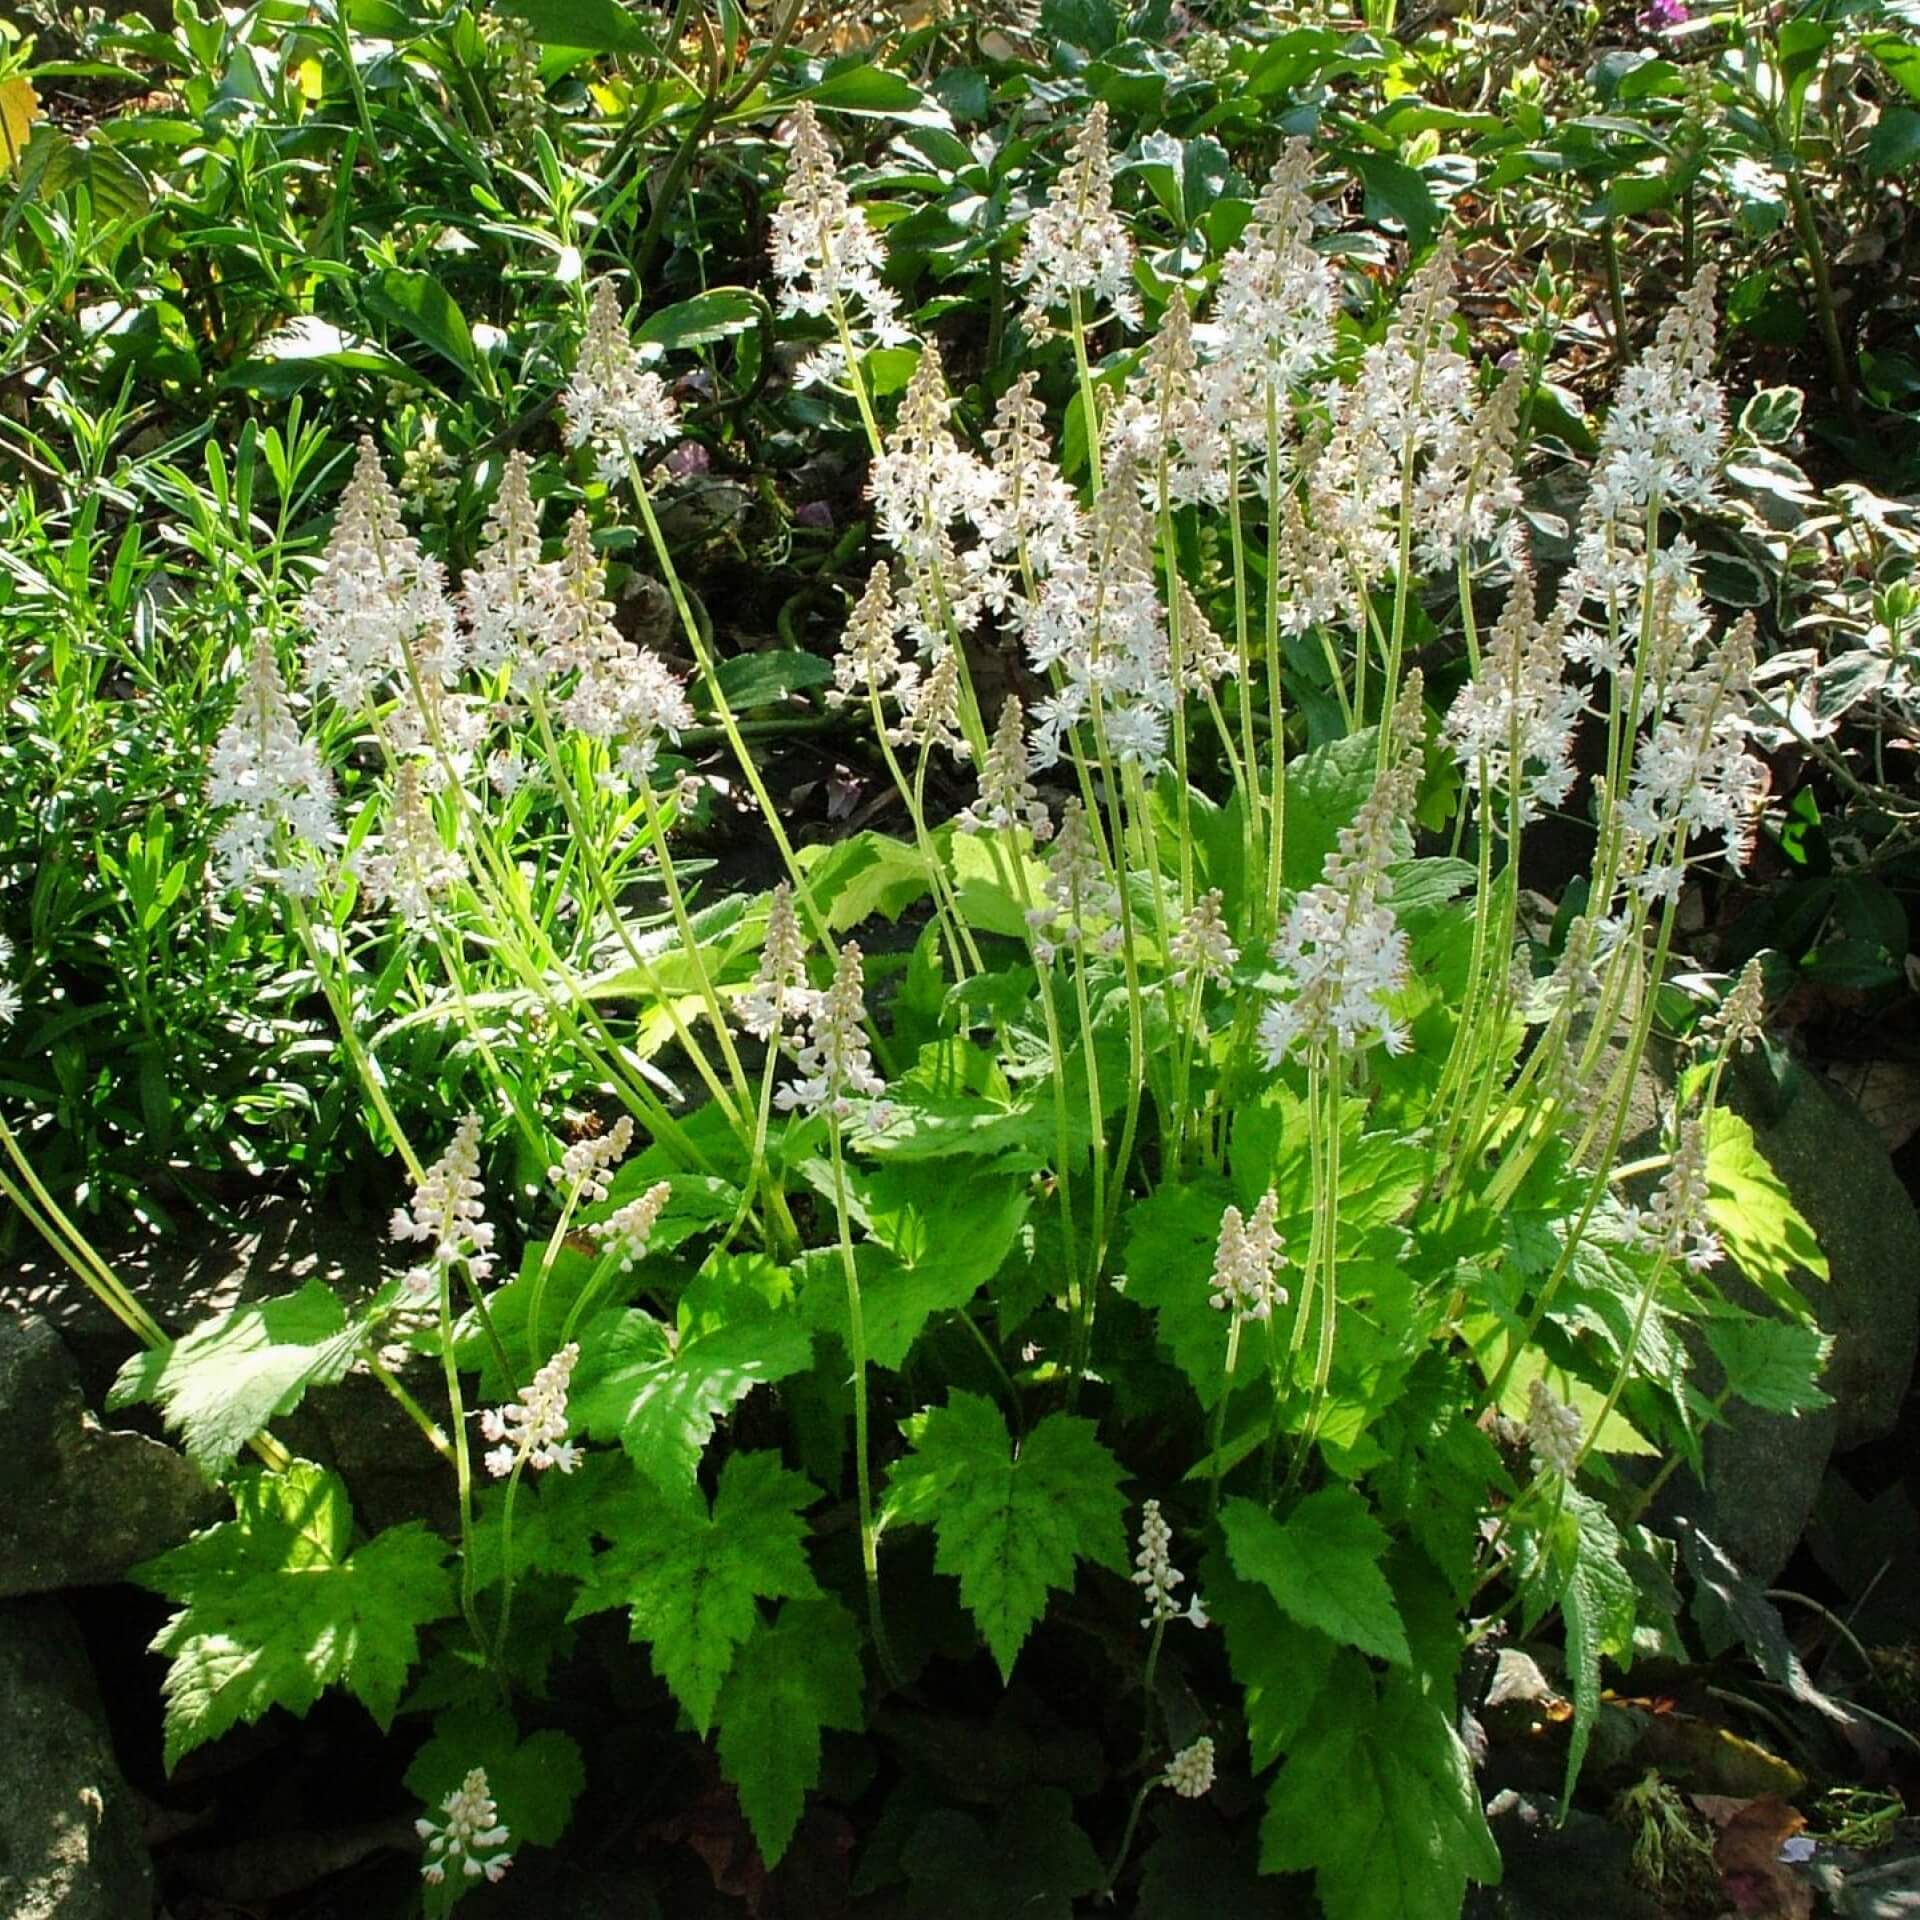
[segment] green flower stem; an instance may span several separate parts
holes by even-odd
[[[840,1121],[830,1109],[827,1116],[833,1177],[838,1240],[847,1289],[850,1357],[853,1371],[856,1473],[862,1560],[875,1653],[888,1684],[897,1688],[902,1683],[885,1630],[877,1560],[877,1538],[871,1486],[868,1390],[867,1381],[868,1360],[860,1285],[850,1230]]]
[[[1264,870],[1265,823],[1252,711],[1253,676],[1245,546],[1237,445],[1230,445],[1228,492],[1229,535],[1233,584],[1235,648],[1238,672],[1238,698],[1241,739],[1241,760],[1231,760],[1242,800],[1246,874],[1250,877]],[[1270,527],[1268,538],[1270,568],[1277,555],[1277,537]]]
[[[364,1359],[368,1370],[413,1422],[436,1453],[451,1465],[453,1458],[453,1450],[442,1428],[375,1353],[368,1353]]]
[[[707,697],[781,855],[798,902],[817,941],[830,944],[831,931],[813,899],[808,880],[797,859],[783,823],[719,681],[715,659],[690,604],[661,529],[635,455],[623,442],[631,489],[661,575],[698,668]]]
[[[1268,806],[1267,865],[1264,930],[1269,937],[1279,928],[1279,905],[1284,869],[1285,791],[1285,718],[1279,626],[1279,438],[1278,397],[1273,381],[1266,382],[1268,560],[1265,599],[1265,644],[1269,717],[1270,795]]]
[[[1243,1323],[1243,1317],[1237,1307],[1229,1307],[1229,1326],[1222,1392],[1213,1417],[1209,1466],[1208,1519],[1210,1524],[1217,1515],[1221,1497],[1223,1473],[1221,1457],[1225,1442],[1225,1430],[1238,1362]]]
[[[1071,292],[1069,302],[1070,330],[1080,398],[1082,406],[1088,457],[1090,495],[1097,502],[1103,483],[1101,441],[1101,424],[1087,344],[1086,329],[1079,293],[1077,289]]]
[[[478,1617],[473,1578],[473,1516],[472,1477],[466,1413],[455,1351],[451,1262],[441,1265],[438,1294],[443,1372],[448,1400],[458,1499],[461,1550],[460,1601],[461,1613],[483,1657],[491,1660],[490,1643]]]
[[[518,1449],[509,1474],[503,1502],[501,1547],[502,1563],[502,1594],[498,1627],[494,1642],[493,1663],[498,1670],[504,1672],[514,1596],[514,1572],[512,1552],[513,1525],[515,1505],[527,1458],[527,1449],[524,1441]]]
[[[978,950],[972,950],[971,967],[964,952],[952,907],[943,866],[926,825],[923,807],[923,781],[927,755],[924,748],[920,757],[919,778],[909,784],[892,745],[877,687],[869,685],[868,696],[876,741],[895,788],[907,810],[917,848],[926,867],[936,918],[954,970],[956,983],[982,970]]]
[[[1101,1886],[1094,1896],[1094,1904],[1098,1906],[1112,1905],[1115,1888],[1129,1857],[1140,1816],[1149,1795],[1166,1780],[1165,1773],[1159,1773],[1142,1783],[1133,1800],[1116,1854]]]

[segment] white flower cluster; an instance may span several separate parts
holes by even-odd
[[[1049,331],[1049,315],[1079,300],[1105,309],[1128,326],[1140,325],[1140,305],[1133,281],[1133,246],[1112,202],[1112,165],[1108,145],[1108,112],[1104,103],[1096,103],[1072,142],[1068,164],[1055,176],[1045,203],[1030,216],[1012,282],[1026,289],[1026,320],[1036,335]],[[1090,321],[1095,315],[1083,309],[1083,318]]]
[[[1711,1223],[1707,1141],[1703,1122],[1697,1116],[1683,1122],[1668,1168],[1648,1206],[1637,1215],[1634,1238],[1643,1248],[1682,1264],[1694,1272],[1706,1272],[1722,1258],[1723,1246]]]
[[[795,111],[785,194],[772,219],[771,251],[774,273],[781,283],[780,313],[789,317],[833,318],[844,325],[858,350],[901,344],[911,337],[899,322],[897,297],[883,281],[884,250],[862,211],[853,206],[811,105],[802,101]],[[814,351],[796,370],[796,384],[835,383],[846,375],[844,349],[836,338]]]
[[[603,1221],[589,1223],[588,1234],[617,1252],[622,1267],[630,1267],[646,1252],[651,1235],[673,1192],[670,1183],[664,1180],[654,1184],[633,1200],[618,1208]]]
[[[22,1008],[22,996],[18,984],[10,978],[0,977],[0,1027],[11,1025],[17,1018]],[[13,942],[4,934],[0,934],[0,976],[11,967],[15,954]]]
[[[1575,1408],[1556,1399],[1542,1379],[1536,1377],[1529,1385],[1527,1433],[1530,1450],[1537,1470],[1571,1478],[1578,1465],[1583,1437],[1583,1422]]]
[[[1169,958],[1173,966],[1168,978],[1174,985],[1225,983],[1240,958],[1226,921],[1223,892],[1215,887],[1197,898],[1190,914],[1176,928],[1169,942]]]
[[[840,1121],[853,1116],[853,1096],[875,1099],[885,1092],[885,1083],[874,1069],[866,1041],[862,953],[857,945],[849,941],[838,953],[831,986],[823,992],[795,988],[791,995],[805,1024],[805,1035],[792,1050],[800,1078],[778,1090],[774,1102],[784,1111],[827,1112]]]
[[[608,1196],[612,1173],[631,1148],[635,1128],[632,1116],[622,1113],[605,1133],[580,1139],[566,1147],[559,1162],[548,1166],[549,1181],[576,1194],[577,1199],[588,1204],[603,1202]]]
[[[1564,804],[1577,778],[1573,757],[1575,733],[1587,706],[1583,693],[1565,678],[1561,619],[1542,624],[1534,612],[1532,571],[1517,565],[1504,609],[1491,634],[1480,669],[1455,698],[1443,726],[1468,782],[1489,802],[1496,793],[1505,798],[1486,815],[1488,826],[1504,829],[1511,817],[1525,825],[1544,808]]]
[[[1708,1020],[1708,1031],[1729,1053],[1737,1052],[1759,1040],[1764,1032],[1765,1004],[1765,980],[1761,958],[1757,954],[1748,960],[1722,1004]]]
[[[1064,801],[1058,834],[1048,852],[1042,902],[1025,915],[1034,936],[1032,949],[1039,964],[1048,965],[1063,940],[1076,946],[1089,942],[1097,952],[1114,953],[1121,945],[1120,896],[1108,873],[1079,797],[1073,796]]]
[[[1410,1034],[1393,1016],[1393,1002],[1409,979],[1408,941],[1389,904],[1388,868],[1396,856],[1397,837],[1413,810],[1420,770],[1421,678],[1417,671],[1409,675],[1393,720],[1394,739],[1402,744],[1324,863],[1322,880],[1296,897],[1270,952],[1277,970],[1287,979],[1287,990],[1264,1011],[1258,1028],[1269,1066],[1277,1066],[1299,1047],[1311,1052],[1336,1044],[1343,1051],[1378,1043],[1397,1054],[1410,1044]]]
[[[461,665],[458,633],[439,564],[425,556],[405,528],[398,501],[389,486],[370,435],[361,439],[352,477],[342,496],[321,567],[297,611],[308,637],[307,672],[310,685],[353,715],[362,714],[394,688],[418,687],[423,698],[430,683],[451,686]]]
[[[485,1410],[480,1419],[484,1438],[494,1444],[484,1457],[488,1472],[495,1478],[506,1478],[520,1461],[535,1471],[556,1468],[563,1474],[572,1473],[580,1463],[581,1451],[566,1440],[569,1379],[581,1353],[577,1342],[568,1342],[541,1367],[518,1401]]]
[[[1158,1499],[1144,1501],[1132,1583],[1141,1588],[1148,1610],[1140,1622],[1144,1628],[1183,1619],[1197,1627],[1207,1627],[1211,1621],[1196,1593],[1184,1608],[1177,1603],[1174,1590],[1185,1582],[1185,1575],[1171,1563],[1172,1531],[1164,1520]]]
[[[510,1831],[500,1822],[484,1768],[469,1770],[461,1786],[447,1794],[441,1804],[439,1821],[426,1816],[415,1820],[416,1832],[427,1848],[421,1876],[430,1884],[441,1885],[449,1867],[456,1867],[464,1878],[498,1883],[513,1862],[502,1850],[510,1844]]]
[[[420,761],[408,759],[399,764],[379,852],[361,851],[352,859],[371,905],[388,905],[408,926],[423,927],[430,924],[434,902],[465,874],[464,864],[457,852],[445,846],[426,790]]]
[[[570,447],[591,444],[597,453],[597,476],[610,487],[625,473],[629,458],[674,438],[679,430],[678,408],[660,375],[644,368],[625,324],[611,279],[603,278],[594,284],[583,343],[572,375],[561,397]]]
[[[1276,1229],[1277,1195],[1271,1187],[1259,1201],[1251,1218],[1244,1218],[1238,1206],[1229,1204],[1223,1212],[1211,1282],[1210,1306],[1253,1320],[1267,1321],[1274,1306],[1287,1304],[1289,1292],[1277,1284],[1277,1274],[1284,1261],[1284,1240]]]
[[[1216,1757],[1214,1743],[1210,1737],[1201,1736],[1169,1761],[1165,1774],[1166,1783],[1177,1796],[1188,1799],[1201,1799],[1213,1788],[1216,1775]]]
[[[236,890],[255,883],[276,884],[295,894],[311,894],[322,874],[335,827],[335,794],[332,779],[316,747],[299,732],[271,640],[264,632],[256,638],[234,714],[218,736],[211,756],[207,797],[211,806],[233,809],[215,834],[214,851],[222,886]]]
[[[980,775],[978,801],[960,813],[957,823],[963,830],[974,833],[1027,829],[1035,845],[1043,844],[1052,837],[1052,821],[1032,781],[1023,710],[1017,696],[1009,694],[1005,700]]]
[[[1134,463],[1142,497],[1150,507],[1158,505],[1161,455],[1167,454],[1165,480],[1170,505],[1224,504],[1230,482],[1226,445],[1216,417],[1203,398],[1190,309],[1183,289],[1176,285],[1169,297],[1161,324],[1141,364],[1139,375],[1115,408],[1107,425],[1107,442]]]
[[[772,1041],[780,1034],[791,1011],[802,1006],[806,988],[805,940],[793,907],[791,887],[783,881],[774,888],[755,982],[738,1004],[742,1027],[761,1041]]]
[[[473,1113],[464,1117],[446,1151],[417,1180],[410,1204],[395,1210],[390,1225],[394,1239],[429,1244],[428,1256],[405,1276],[405,1289],[416,1301],[436,1294],[444,1273],[462,1261],[476,1285],[490,1277],[494,1263],[494,1230],[484,1213],[484,1189],[479,1170],[480,1117]]]

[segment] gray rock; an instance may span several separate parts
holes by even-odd
[[[1706,1439],[1706,1489],[1678,1475],[1661,1510],[1695,1518],[1747,1571],[1765,1583],[1776,1577],[1800,1543],[1816,1503],[1830,1457],[1893,1432],[1911,1381],[1920,1337],[1920,1219],[1888,1156],[1881,1135],[1847,1098],[1814,1072],[1795,1063],[1776,1081],[1750,1056],[1725,1077],[1723,1097],[1754,1129],[1755,1141],[1821,1243],[1832,1275],[1827,1285],[1800,1275],[1801,1289],[1835,1346],[1823,1384],[1834,1403],[1828,1408],[1795,1416],[1769,1414],[1734,1401]],[[1766,1312],[1765,1297],[1728,1264],[1713,1276],[1734,1300]],[[1658,1128],[1648,1125],[1622,1151],[1627,1159],[1658,1151]],[[1718,1385],[1711,1359],[1701,1354],[1699,1384],[1710,1393]]]
[[[8,1597],[118,1581],[136,1563],[173,1545],[215,1518],[222,1505],[219,1494],[178,1451],[140,1432],[106,1429],[86,1405],[73,1359],[51,1327],[37,1316],[19,1320],[0,1313],[0,1508],[9,1518],[0,1535],[0,1596]]]
[[[11,1920],[146,1920],[153,1907],[152,1873],[132,1795],[122,1779],[103,1722],[94,1679],[78,1631],[64,1611],[48,1600],[0,1604],[0,1911]]]

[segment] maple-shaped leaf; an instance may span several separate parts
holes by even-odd
[[[430,1809],[437,1807],[447,1793],[459,1787],[470,1769],[483,1767],[502,1822],[510,1829],[511,1845],[553,1846],[565,1832],[574,1803],[585,1784],[585,1770],[577,1743],[568,1735],[548,1728],[522,1739],[512,1714],[503,1707],[466,1704],[443,1711],[435,1717],[433,1735],[417,1752],[405,1775],[404,1785]]]
[[[390,1723],[418,1651],[418,1629],[455,1610],[445,1545],[420,1522],[390,1528],[351,1553],[352,1512],[340,1478],[308,1461],[294,1461],[285,1472],[246,1474],[233,1488],[236,1516],[133,1570],[133,1578],[181,1606],[154,1638],[151,1648],[172,1660],[166,1680],[166,1765],[238,1724],[254,1722],[275,1705],[303,1716],[329,1685],[344,1684],[384,1727]]]
[[[735,1787],[764,1861],[770,1868],[783,1857],[801,1816],[806,1792],[819,1783],[823,1730],[859,1731],[864,1725],[859,1629],[838,1601],[822,1598],[787,1601],[773,1626],[762,1625],[741,1649],[717,1701],[718,1753],[723,1772]]]
[[[1242,1689],[1242,1717],[1247,1729],[1251,1768],[1257,1774],[1275,1761],[1293,1742],[1315,1706],[1341,1652],[1332,1639],[1285,1616],[1265,1588],[1236,1575],[1217,1548],[1202,1563],[1199,1589],[1211,1620],[1222,1629],[1232,1673]]]
[[[1263,1873],[1312,1871],[1325,1920],[1432,1920],[1461,1912],[1468,1880],[1495,1885],[1501,1873],[1500,1855],[1487,1827],[1468,1759],[1446,1706],[1428,1695],[1414,1676],[1390,1670],[1375,1689],[1363,1665],[1350,1654],[1341,1657],[1350,1670],[1326,1690],[1307,1730],[1273,1781],[1261,1834]]]
[[[703,1736],[712,1724],[716,1702],[742,1643],[761,1625],[759,1600],[812,1598],[820,1592],[805,1555],[806,1524],[799,1515],[822,1496],[810,1481],[783,1468],[775,1452],[732,1455],[722,1470],[710,1513],[702,1501],[667,1497],[637,1486],[627,1505],[616,1542],[596,1562],[591,1580],[574,1605],[572,1618],[623,1604],[631,1609],[632,1638],[651,1642],[652,1663]]]
[[[1124,1572],[1122,1468],[1097,1438],[1094,1422],[1058,1412],[1034,1426],[1017,1451],[996,1406],[984,1397],[955,1389],[944,1408],[927,1410],[905,1424],[914,1449],[894,1470],[887,1501],[888,1518],[933,1524],[937,1533],[936,1570],[959,1577],[962,1598],[977,1622],[1005,1679],[1025,1638],[1046,1608],[1048,1588],[1070,1590],[1079,1558]]]
[[[1379,1563],[1391,1542],[1361,1494],[1344,1485],[1333,1485],[1300,1501],[1283,1523],[1248,1498],[1234,1497],[1221,1512],[1229,1554],[1237,1574],[1264,1587],[1287,1616],[1344,1644],[1404,1666],[1412,1660],[1405,1630],[1390,1584]]]
[[[168,1345],[133,1356],[122,1368],[107,1397],[110,1410],[136,1403],[157,1403],[168,1426],[181,1430],[186,1453],[211,1476],[223,1472],[252,1438],[280,1416],[296,1408],[309,1387],[334,1384],[347,1375],[360,1349],[362,1335],[330,1288],[315,1277],[291,1295],[249,1303],[200,1326]]]
[[[664,1491],[690,1491],[718,1419],[758,1385],[779,1381],[805,1369],[811,1362],[811,1335],[789,1298],[780,1296],[785,1275],[765,1262],[723,1259],[697,1276],[681,1300],[672,1326],[639,1309],[603,1315],[582,1338],[583,1357],[574,1377],[570,1404],[575,1420],[593,1438],[619,1439],[636,1465]]]

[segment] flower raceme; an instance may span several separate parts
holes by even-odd
[[[579,1449],[568,1442],[567,1400],[570,1377],[581,1353],[577,1342],[569,1342],[539,1369],[519,1400],[484,1411],[480,1419],[483,1436],[494,1445],[484,1458],[488,1471],[495,1478],[505,1478],[522,1462],[534,1471],[556,1468],[563,1474],[573,1473],[582,1458]]]
[[[319,750],[298,729],[270,636],[258,635],[248,659],[247,676],[232,718],[217,738],[210,761],[207,796],[210,806],[231,809],[215,837],[215,857],[222,886],[232,891],[258,884],[277,885],[294,894],[311,893],[319,883],[335,831],[335,789]]]
[[[601,278],[593,288],[584,340],[572,375],[561,397],[569,446],[592,446],[598,458],[598,476],[610,486],[625,472],[628,458],[674,438],[679,430],[678,409],[660,374],[643,367],[622,315],[611,279]]]
[[[426,1258],[408,1273],[403,1284],[407,1293],[417,1300],[435,1295],[446,1272],[462,1262],[477,1285],[492,1275],[494,1230],[485,1215],[485,1191],[479,1168],[480,1117],[471,1113],[464,1117],[443,1155],[423,1171],[408,1205],[395,1209],[390,1228],[395,1239],[426,1244],[430,1248]]]
[[[1050,327],[1050,315],[1085,297],[1131,328],[1140,325],[1140,307],[1132,276],[1133,246],[1112,201],[1112,163],[1108,145],[1108,115],[1105,103],[1096,103],[1072,141],[1068,162],[1052,183],[1045,203],[1031,215],[1011,281],[1025,290],[1025,312],[1028,329],[1042,338]]]
[[[415,1821],[416,1834],[425,1843],[424,1880],[435,1886],[442,1883],[450,1866],[467,1879],[498,1883],[512,1864],[511,1856],[504,1852],[512,1836],[500,1821],[484,1768],[469,1770],[460,1787],[449,1792],[441,1803],[438,1819],[423,1817]]]

